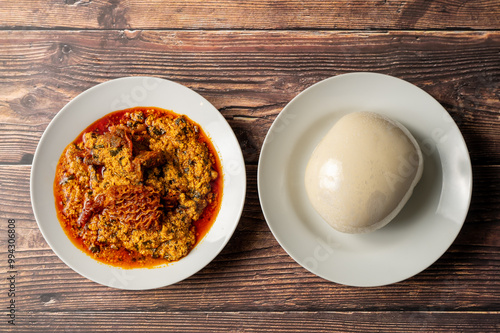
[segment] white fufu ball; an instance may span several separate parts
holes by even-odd
[[[314,150],[307,165],[305,175],[305,185],[307,194],[312,205],[322,218],[336,230],[347,233],[360,233],[371,232],[384,226],[392,220],[400,211],[409,199],[422,174],[423,168],[423,156],[417,141],[403,125],[382,115],[371,112],[355,112],[342,117],[331,129]]]

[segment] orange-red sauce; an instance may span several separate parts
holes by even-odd
[[[176,260],[170,260],[162,258],[155,258],[122,248],[115,249],[105,248],[101,248],[100,257],[96,258],[91,250],[84,244],[84,240],[79,235],[79,230],[75,225],[75,219],[70,219],[63,213],[64,207],[64,198],[59,183],[63,177],[59,169],[61,162],[60,160],[56,174],[56,178],[54,184],[54,191],[57,215],[64,230],[74,245],[95,259],[103,263],[124,268],[151,267],[170,262]],[[210,139],[200,126],[185,116],[182,117],[192,125],[197,126],[199,142],[203,142],[210,151],[212,158],[212,168],[218,173],[218,177],[214,180],[210,182],[211,191],[214,195],[214,199],[206,206],[198,219],[192,222],[192,225],[195,230],[195,242],[189,251],[191,251],[203,238],[208,232],[216,219],[221,206],[223,191],[223,176],[221,163],[216,150]],[[85,133],[93,132],[100,135],[109,131],[110,126],[118,124],[125,119],[126,115],[137,111],[148,112],[152,112],[163,117],[177,118],[179,115],[172,111],[150,107],[136,107],[130,109],[122,110],[113,112],[96,121],[85,129],[71,144],[81,144]],[[100,168],[97,172],[102,172]]]

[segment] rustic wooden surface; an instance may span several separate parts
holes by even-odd
[[[324,1],[281,0],[221,1],[104,1],[88,0],[32,1],[0,1],[0,252],[0,274],[4,283],[0,284],[0,331],[171,331],[325,332],[330,331],[364,332],[459,331],[495,332],[500,330],[500,3],[496,0]],[[91,86],[117,77],[147,75],[170,79],[190,87],[208,99],[223,114],[237,135],[247,164],[248,188],[244,211],[235,234],[220,255],[199,273],[175,285],[150,291],[122,291],[98,285],[73,272],[52,251],[39,232],[31,207],[29,192],[30,167],[39,138],[54,115],[71,99]],[[376,71],[408,80],[431,94],[449,111],[464,135],[473,163],[474,186],[472,202],[464,227],[450,249],[433,266],[405,281],[380,288],[356,288],[330,283],[306,271],[286,254],[268,229],[259,204],[256,179],[258,157],[265,134],[279,112],[299,92],[324,78],[355,71]],[[7,323],[7,220],[15,218],[17,236],[16,327]]]

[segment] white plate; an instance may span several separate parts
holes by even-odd
[[[58,256],[69,266],[82,275],[98,283],[112,287],[124,289],[150,289],[169,285],[187,278],[208,264],[224,247],[232,235],[240,218],[245,198],[246,182],[245,168],[240,146],[231,128],[219,111],[200,95],[186,87],[167,80],[149,77],[128,77],[102,83],[82,93],[66,105],[54,118],[48,126],[41,138],[34,157],[31,174],[31,198],[34,214],[44,238]],[[56,165],[64,148],[71,142],[88,126],[96,120],[113,111],[135,106],[153,106],[172,110],[177,113],[184,114],[201,125],[204,130],[211,138],[220,158],[224,176],[223,198],[218,216],[210,230],[199,244],[185,257],[177,262],[150,269],[123,269],[99,263],[74,246],[64,232],[56,216],[53,186]]]
[[[419,88],[405,81],[385,75],[373,73],[352,73],[329,78],[310,87],[293,99],[281,112],[269,130],[261,151],[258,172],[258,185],[260,202],[269,227],[280,244],[294,260],[313,273],[330,281],[353,286],[379,286],[394,283],[408,278],[424,270],[441,256],[453,242],[462,227],[470,204],[472,184],[472,175],[469,155],[461,133],[449,114],[435,99]],[[345,234],[335,231],[312,208],[305,192],[304,179],[305,167],[312,152],[320,140],[339,118],[353,111],[371,111],[380,113],[400,122],[410,130],[421,146],[425,164],[422,178],[406,206],[389,225],[373,233],[357,235]]]

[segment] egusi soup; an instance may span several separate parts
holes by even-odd
[[[200,126],[185,116],[159,108],[138,107],[111,113],[93,123],[64,149],[57,166],[54,185],[56,205],[59,220],[67,235],[76,246],[98,261],[123,268],[147,267],[178,260],[187,255],[206,233],[216,218],[222,198],[222,172],[217,153],[209,139]]]

